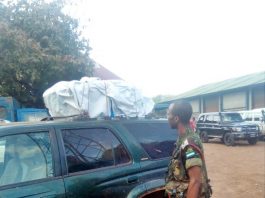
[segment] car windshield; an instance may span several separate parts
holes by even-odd
[[[222,114],[222,118],[223,122],[239,122],[243,121],[243,120],[240,114],[238,113],[224,113],[226,114]]]

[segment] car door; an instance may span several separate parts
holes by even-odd
[[[211,136],[215,134],[214,131],[213,121],[213,117],[210,113],[208,116],[207,114],[205,120],[204,125],[204,129],[208,134],[208,136]]]
[[[222,128],[220,126],[220,116],[217,114],[213,114],[213,119],[212,121],[213,125],[212,123],[213,128],[212,135],[215,136],[221,137],[223,135]]]
[[[203,131],[205,127],[204,121],[205,117],[205,115],[201,115],[198,120],[196,125],[197,131]]]
[[[15,128],[11,128],[8,130],[0,130],[0,135],[0,197],[14,198],[21,197],[65,197],[65,190],[63,180],[60,176],[60,164],[58,164],[58,151],[54,134],[51,128],[37,128],[31,127],[21,129],[19,127]]]
[[[123,142],[119,137],[113,128],[98,126],[91,127],[86,127],[64,128],[57,131],[57,135],[61,140],[61,144],[60,151],[62,158],[65,162],[64,181],[65,182],[66,194],[68,198],[75,197],[83,198],[84,197],[126,197],[129,191],[141,182],[139,170],[140,168],[139,164],[134,161]]]

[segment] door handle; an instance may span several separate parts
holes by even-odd
[[[138,176],[131,176],[133,177],[129,177],[127,180],[128,183],[135,183],[139,181],[139,180]]]

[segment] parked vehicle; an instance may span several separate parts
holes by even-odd
[[[260,131],[258,125],[249,123],[244,121],[239,113],[235,112],[214,112],[212,113],[204,113],[200,115],[197,124],[197,130],[203,142],[207,142],[213,138],[219,138],[225,145],[230,146],[234,145],[236,140],[247,140],[249,144],[253,145],[257,143]]]
[[[169,160],[177,137],[176,131],[171,129],[166,120],[138,120],[112,120],[56,121],[47,121],[32,123],[11,123],[0,127],[0,197],[65,197],[69,198],[74,197],[116,197],[114,198],[137,197],[145,198],[152,197],[158,197],[163,195],[164,178]]]
[[[13,122],[20,121],[39,121],[44,118],[49,116],[47,109],[29,108],[24,108],[19,104],[15,98],[11,97],[0,97],[0,119],[9,121]]]
[[[10,121],[2,119],[0,119],[0,123],[10,123]]]
[[[250,123],[254,123],[259,125],[260,130],[261,134],[261,139],[265,140],[265,108],[258,108],[260,109],[255,109],[247,111],[240,111],[240,113],[243,119],[248,122]]]

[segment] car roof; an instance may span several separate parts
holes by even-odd
[[[213,112],[201,113],[200,116],[205,115],[220,114],[218,113],[225,114],[235,113],[239,113],[240,112],[233,111],[228,111],[224,112]]]
[[[257,108],[259,109],[255,109],[242,111],[244,113],[262,113],[262,110],[265,111],[265,108]]]
[[[42,127],[40,126],[47,127],[66,126],[74,126],[83,125],[86,123],[96,124],[115,125],[129,123],[167,123],[167,120],[153,119],[131,119],[111,120],[74,120],[74,121],[62,119],[58,120],[52,121],[47,121],[27,122],[21,122],[1,123],[0,126],[0,131],[4,129],[8,129],[24,127]]]
[[[219,112],[208,112],[206,113],[202,113],[199,115],[208,115],[215,114],[219,114]]]

